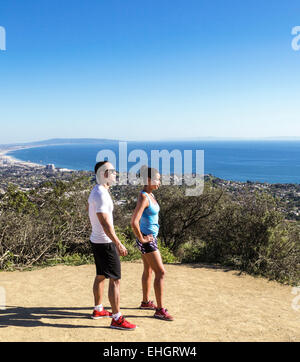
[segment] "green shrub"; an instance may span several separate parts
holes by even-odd
[[[286,223],[284,223],[273,229],[270,235],[268,245],[260,251],[260,255],[256,263],[256,272],[267,276],[272,279],[286,283],[291,283],[297,286],[300,280],[300,230],[297,225]]]
[[[204,252],[205,248],[205,242],[201,240],[191,240],[182,245],[177,254],[180,259],[183,263],[190,263],[205,262],[208,260],[207,259]]]
[[[163,263],[167,264],[170,263],[178,263],[179,261],[179,260],[167,247],[163,246],[160,239],[158,239],[158,246],[162,259]]]
[[[132,261],[141,259],[140,251],[139,251],[137,247],[135,247],[135,239],[128,238],[129,232],[128,228],[127,230],[121,231],[119,227],[115,225],[115,230],[117,235],[121,242],[126,248],[128,252],[128,255],[120,257],[121,261]]]
[[[261,275],[282,282],[297,284],[300,280],[300,238],[299,227],[295,224],[290,224],[284,221],[281,214],[277,211],[270,197],[266,195],[246,195],[238,200],[228,199],[220,205],[215,214],[206,220],[206,224],[199,225],[199,238],[186,242],[180,250],[181,261],[194,263],[199,262],[216,263],[242,270],[254,275]]]
[[[92,254],[87,255],[74,253],[75,254],[67,255],[66,255],[61,259],[62,263],[69,265],[77,265],[90,264],[94,263],[94,258]]]
[[[300,226],[296,223],[286,223],[282,214],[277,210],[273,197],[265,194],[254,194],[247,191],[228,195],[206,182],[205,192],[198,197],[184,197],[184,191],[178,187],[161,188],[156,194],[161,207],[159,222],[161,226],[158,243],[164,263],[189,262],[195,263],[199,262],[224,264],[252,274],[261,275],[283,282],[295,284],[299,283],[300,250]],[[86,208],[88,196],[92,186],[90,179],[81,177],[67,181],[48,182],[28,192],[24,192],[11,185],[0,200],[0,270],[12,270],[18,268],[30,268],[40,265],[54,265],[58,263],[77,265],[94,262],[89,242],[91,227]],[[120,198],[127,198],[127,202],[116,206],[115,228],[118,236],[129,252],[120,260],[128,261],[141,260],[141,253],[135,245],[135,237],[130,226],[130,218],[136,203],[137,189],[117,188]]]

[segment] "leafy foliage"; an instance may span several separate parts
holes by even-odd
[[[155,194],[161,208],[159,221],[160,225],[159,246],[164,263],[187,262],[197,263],[202,262],[217,263],[239,269],[255,275],[262,275],[285,283],[298,284],[300,279],[300,223],[286,221],[283,214],[279,212],[272,196],[261,192],[254,193],[246,189],[237,195],[226,192],[209,180],[205,185],[204,193],[196,197],[186,197],[184,187],[174,186],[162,186]],[[7,192],[0,197],[0,269],[11,270],[17,268],[26,268],[42,264],[51,265],[61,262],[78,265],[93,262],[93,256],[88,242],[91,230],[87,209],[87,199],[93,185],[91,177],[73,177],[70,181],[48,181],[35,188],[25,192],[12,185],[7,188]],[[140,260],[140,253],[135,245],[135,237],[130,226],[131,213],[135,207],[139,189],[135,186],[117,186],[111,190],[115,199],[114,218],[117,235],[128,250],[128,255],[121,260]]]

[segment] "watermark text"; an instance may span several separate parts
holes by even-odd
[[[6,31],[4,27],[2,26],[0,26],[0,51],[5,51],[6,49]]]
[[[298,51],[300,50],[300,26],[296,26],[292,28],[292,30],[291,34],[296,36],[292,39],[292,41],[291,45],[293,50]]]
[[[185,196],[198,196],[203,193],[204,185],[204,150],[180,150],[176,149],[172,150],[151,150],[148,154],[145,150],[139,149],[133,149],[128,155],[127,142],[119,142],[118,159],[119,178],[118,185],[134,185],[143,184],[143,178],[139,171],[144,165],[161,171],[161,185],[183,185],[183,181],[186,186]],[[107,160],[113,165],[117,165],[117,157],[114,151],[106,149],[99,151],[96,158],[96,162]],[[128,165],[135,163],[128,171]],[[193,167],[193,159],[195,162],[195,167]],[[171,173],[171,166],[173,166],[173,170]]]

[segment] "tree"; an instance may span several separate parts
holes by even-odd
[[[222,196],[222,190],[212,186],[210,183],[207,183],[203,194],[199,196],[185,196],[185,188],[176,186],[163,186],[156,192],[156,196],[161,208],[159,220],[160,226],[160,231],[159,235],[164,245],[169,248],[172,252],[176,252],[182,244],[183,244],[196,234],[197,226],[199,222],[207,218],[215,212],[216,207]]]

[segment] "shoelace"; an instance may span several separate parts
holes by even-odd
[[[145,305],[149,304],[153,304],[153,301],[148,300],[150,301],[146,302],[143,302],[142,300],[142,304],[147,304]]]
[[[118,320],[116,322],[120,325],[124,322],[125,318],[124,316],[120,316]]]
[[[160,312],[162,311],[162,309],[164,309],[164,310],[167,314],[168,310],[168,309],[161,308],[161,309],[157,310]]]

